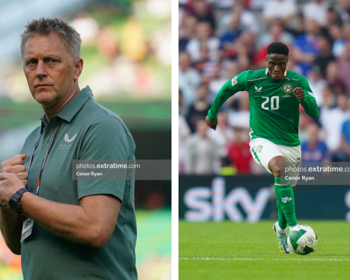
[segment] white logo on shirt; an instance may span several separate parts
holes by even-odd
[[[67,133],[66,133],[64,138],[65,142],[69,143],[75,140],[75,139],[77,135],[77,133],[71,138],[70,139]]]
[[[262,88],[263,87],[257,88],[259,87],[255,86],[255,90],[258,92],[261,92]]]

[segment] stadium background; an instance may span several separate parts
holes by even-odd
[[[209,129],[206,125],[204,119],[217,92],[226,81],[245,70],[262,68],[266,66],[266,48],[271,42],[282,41],[290,47],[289,62],[287,68],[306,76],[315,95],[320,112],[317,120],[308,117],[300,105],[300,114],[299,133],[303,155],[303,162],[338,162],[349,161],[350,151],[350,78],[350,0],[324,1],[320,0],[310,1],[278,0],[263,1],[253,0],[218,1],[212,0],[180,1],[179,42],[179,160],[180,182],[195,181],[192,176],[210,175],[223,176],[235,176],[237,184],[245,184],[245,177],[241,175],[267,176],[267,172],[254,161],[249,151],[249,101],[247,92],[240,92],[229,98],[219,113],[218,126],[216,131]],[[205,185],[211,187],[214,176],[208,178]],[[335,218],[345,218],[346,205],[343,197],[344,215],[339,215]]]
[[[83,44],[81,53],[84,60],[84,68],[80,81],[81,88],[89,85],[92,89],[97,102],[119,114],[131,131],[136,143],[136,159],[171,159],[170,85],[171,31],[170,20],[171,16],[170,1],[154,0],[103,0],[99,1],[91,0],[30,1],[20,0],[8,1],[0,0],[1,15],[0,20],[0,60],[1,64],[0,75],[0,162],[19,153],[26,137],[32,129],[40,124],[39,119],[43,113],[40,105],[32,99],[22,70],[19,54],[19,44],[20,34],[28,21],[35,18],[53,16],[66,19],[81,35]],[[135,200],[137,210],[138,238],[136,251],[139,280],[170,279],[171,233],[171,222],[170,181],[136,181]],[[13,280],[22,279],[20,267],[20,257],[14,255],[9,251],[1,237],[0,242],[0,279]]]
[[[204,120],[211,103],[222,85],[234,76],[245,70],[266,68],[266,46],[275,41],[285,42],[291,48],[287,68],[306,76],[315,95],[320,112],[319,118],[314,120],[307,116],[300,106],[299,136],[302,144],[303,162],[349,162],[350,146],[350,0],[303,0],[179,0],[179,216],[179,236],[180,279],[223,279],[233,277],[240,279],[273,279],[281,276],[285,279],[320,275],[318,279],[329,279],[325,266],[298,262],[294,254],[294,266],[283,266],[283,258],[278,255],[277,243],[270,229],[277,217],[276,200],[273,189],[273,177],[255,163],[249,151],[249,99],[247,92],[240,92],[229,98],[220,111],[216,131],[209,129]],[[344,240],[350,236],[333,227],[329,219],[340,220],[339,227],[348,228],[346,221],[350,221],[350,185],[336,186],[302,186],[298,184],[295,194],[296,212],[299,222],[307,221],[320,235],[319,250],[312,257],[322,259],[327,253],[334,258],[346,258],[342,265],[349,261],[348,254],[342,254],[342,249],[349,248],[349,243]],[[231,222],[254,222],[254,225],[232,224]],[[318,224],[314,219],[328,222]],[[196,226],[189,222],[202,222]],[[250,258],[262,258],[257,262]],[[336,279],[344,279],[344,273]],[[261,219],[271,219],[268,223]]]

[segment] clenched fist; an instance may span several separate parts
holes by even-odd
[[[216,130],[217,124],[219,122],[215,121],[210,121],[207,115],[205,119],[205,120],[208,126],[213,129]]]
[[[4,161],[1,164],[1,172],[13,173],[14,174],[23,182],[24,186],[27,186],[28,174],[24,165],[24,161],[26,157],[26,153],[21,155],[16,155],[12,158]]]
[[[293,93],[297,99],[297,100],[301,101],[304,100],[305,96],[303,89],[299,87],[298,87],[294,89],[293,92]]]

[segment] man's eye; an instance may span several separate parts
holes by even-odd
[[[36,61],[32,60],[27,63],[28,65],[32,65],[36,64]]]

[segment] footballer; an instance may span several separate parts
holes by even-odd
[[[263,167],[274,176],[275,182],[274,188],[277,200],[278,220],[273,226],[279,242],[280,251],[285,254],[291,253],[287,243],[287,224],[292,231],[298,224],[295,213],[295,206],[293,190],[296,184],[295,180],[281,181],[281,163],[301,163],[301,149],[298,135],[299,111],[299,104],[301,104],[308,115],[313,118],[317,118],[319,113],[316,100],[305,77],[287,69],[289,50],[285,43],[275,42],[268,45],[266,59],[267,65],[266,69],[244,71],[224,84],[216,96],[206,118],[206,124],[216,130],[218,112],[224,102],[231,96],[240,91],[248,91],[250,107],[250,151],[255,161]]]

